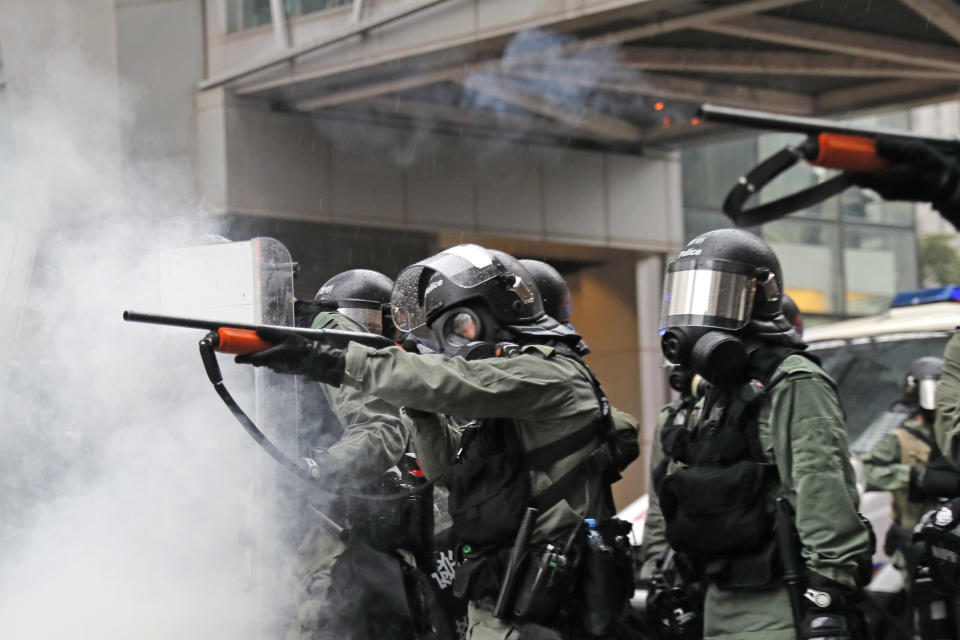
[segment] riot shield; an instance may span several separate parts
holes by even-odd
[[[246,242],[225,243],[166,250],[159,255],[161,313],[222,320],[290,326],[294,325],[293,262],[287,247],[273,238],[255,238]],[[290,584],[293,573],[291,565],[297,542],[297,485],[287,472],[251,442],[243,455],[247,456],[250,473],[245,519],[249,526],[242,537],[245,544],[244,557],[236,559],[245,569],[245,580],[257,597],[260,624],[251,633],[250,638],[280,638],[295,613],[295,591]],[[225,366],[223,374],[227,385],[241,405],[253,408],[253,420],[269,438],[291,458],[299,458],[296,424],[297,391],[295,378],[277,374],[265,368]]]

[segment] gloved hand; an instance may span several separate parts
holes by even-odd
[[[874,190],[886,200],[921,202],[928,202],[956,227],[960,228],[960,164],[946,157],[928,145],[922,142],[879,136],[876,141],[876,152],[882,157],[892,161],[892,166],[879,172],[854,174],[854,184]]]
[[[856,595],[856,590],[812,571],[806,571],[806,588],[804,594],[807,606],[802,626],[802,637],[806,640],[849,640],[855,636],[852,629],[852,609],[851,601]]]
[[[322,448],[311,448],[308,453],[310,455],[302,458],[311,476],[316,480],[324,480],[331,467],[330,459],[326,449]]]
[[[312,379],[335,386],[340,386],[345,372],[345,351],[331,346],[323,342],[310,340],[298,335],[287,334],[270,329],[260,328],[257,334],[266,341],[276,345],[260,352],[236,356],[235,361],[239,364],[250,364],[254,366],[265,366],[278,373],[298,375],[304,375]]]
[[[941,497],[948,498],[960,497],[960,472],[950,468],[946,468],[942,465],[930,464],[911,467],[910,474],[909,500],[919,502],[925,502],[932,498],[937,498]]]

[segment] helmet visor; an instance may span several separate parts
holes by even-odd
[[[735,331],[745,326],[750,318],[757,281],[753,269],[748,265],[724,260],[684,258],[669,264],[665,275],[661,316],[661,330],[669,327],[686,326],[708,327]]]
[[[936,392],[939,381],[937,379],[930,378],[920,380],[918,386],[918,402],[921,408],[930,411],[934,410],[936,406]]]
[[[338,312],[364,327],[368,331],[379,335],[382,331],[382,322],[383,320],[381,308],[374,309],[365,307],[341,307],[336,308]]]
[[[442,286],[446,280],[462,288],[472,288],[490,280],[503,271],[488,251],[477,245],[466,244],[453,247],[404,269],[397,277],[391,298],[391,308],[395,325],[402,331],[409,332],[425,325],[428,311],[425,307],[425,296],[433,288]]]

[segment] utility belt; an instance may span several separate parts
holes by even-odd
[[[391,474],[378,483],[368,498],[357,495],[345,495],[340,497],[334,506],[334,513],[349,524],[352,540],[369,546],[380,551],[403,549],[413,553],[428,552],[432,549],[433,523],[433,510],[432,489],[414,492],[412,486],[404,483]],[[395,499],[377,499],[379,496],[407,494]]]
[[[631,527],[630,523],[614,518],[597,523],[595,530],[587,531],[585,525],[578,526],[564,539],[538,545],[527,545],[517,563],[502,617],[514,624],[531,623],[564,631],[569,630],[586,637],[599,637],[613,634],[634,589],[632,564],[628,535]],[[461,549],[461,562],[457,568],[454,584],[454,595],[470,600],[502,599],[510,564],[511,548],[479,549],[465,545]]]

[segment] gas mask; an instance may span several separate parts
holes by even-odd
[[[682,326],[668,328],[663,333],[661,339],[661,349],[665,358],[673,364],[691,370],[710,383],[719,386],[738,382],[744,374],[748,358],[746,346],[737,336],[728,332],[704,327],[694,327]]]
[[[469,307],[454,307],[440,315],[430,324],[432,332],[438,341],[441,352],[451,357],[462,357],[468,360],[472,360],[492,357],[496,356],[496,344],[498,337],[498,326],[494,318],[483,309],[476,309]]]

